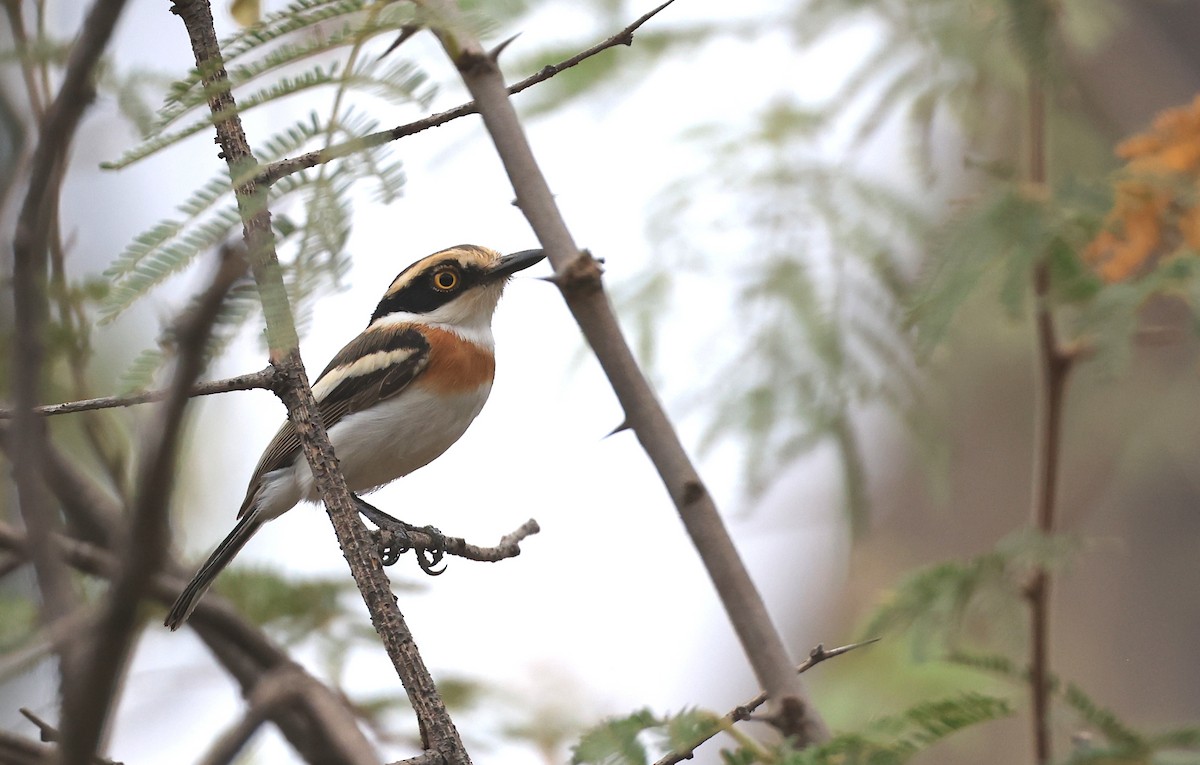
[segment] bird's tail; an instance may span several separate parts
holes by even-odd
[[[173,604],[163,624],[174,631],[178,629],[189,617],[195,608],[200,597],[205,593],[219,573],[227,566],[263,523],[256,506],[241,516],[233,529],[211,554]]]

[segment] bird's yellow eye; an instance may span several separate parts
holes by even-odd
[[[455,271],[448,269],[436,273],[433,278],[433,283],[436,288],[441,291],[449,291],[455,288],[459,282],[459,277]]]

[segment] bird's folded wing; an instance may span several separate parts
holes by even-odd
[[[328,432],[346,415],[369,408],[400,393],[424,370],[428,363],[430,346],[422,334],[413,327],[400,325],[369,329],[354,339],[333,358],[312,387],[322,421]],[[282,427],[266,448],[249,483],[246,496],[239,513],[239,518],[247,511],[264,475],[292,464],[301,451],[300,439],[290,419]]]

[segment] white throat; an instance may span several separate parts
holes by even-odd
[[[442,308],[429,313],[419,314],[404,312],[396,312],[380,318],[374,324],[378,326],[385,326],[399,324],[422,324],[451,332],[463,339],[483,348],[494,350],[494,338],[489,317],[485,318],[479,317],[466,322],[438,320],[446,318],[437,316]]]

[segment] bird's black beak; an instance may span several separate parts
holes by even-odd
[[[505,278],[516,272],[527,268],[543,260],[546,253],[540,249],[532,249],[502,256],[498,262],[489,270],[489,276],[495,278]]]

